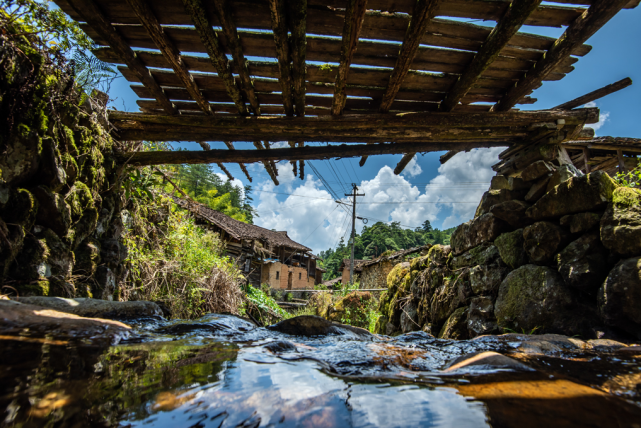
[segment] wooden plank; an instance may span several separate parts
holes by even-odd
[[[554,109],[568,110],[579,107],[625,88],[632,84],[632,79],[628,77],[613,83],[605,86],[575,99],[554,107]]]
[[[198,34],[204,50],[208,55],[211,64],[222,81],[223,85],[228,96],[233,101],[241,115],[247,114],[247,109],[234,78],[229,67],[229,62],[222,49],[216,32],[212,28],[211,24],[208,18],[201,0],[183,0],[184,8],[188,12]]]
[[[230,49],[236,66],[236,70],[239,75],[245,95],[255,115],[260,115],[260,107],[254,92],[253,83],[248,71],[242,47],[239,41],[235,20],[231,9],[229,0],[213,0],[215,10],[221,24],[222,30],[226,38],[227,44]]]
[[[223,163],[219,162],[216,162],[217,165],[223,172],[227,177],[229,181],[233,181],[234,179],[234,178],[231,174],[226,168]]]
[[[620,173],[624,173],[628,171],[627,170],[625,166],[625,162],[623,157],[623,153],[622,149],[617,149],[617,155],[619,171]]]
[[[244,164],[245,163],[239,162],[238,164],[242,171],[245,175],[250,183],[252,182],[252,178],[249,174]],[[230,141],[224,141],[224,143],[230,151],[231,150],[235,150],[235,148],[232,142]]]
[[[276,166],[274,161],[273,160],[269,160],[269,163],[273,172],[274,175],[277,176],[279,175],[278,172],[277,166]],[[264,144],[266,149],[269,150],[270,148],[270,142],[267,140],[263,141]]]
[[[495,60],[503,49],[508,44],[510,40],[518,31],[530,15],[540,4],[542,0],[524,0],[522,1],[514,1],[510,6],[489,35],[486,41],[464,72],[446,95],[441,105],[441,111],[452,111],[472,87]]]
[[[332,107],[332,115],[340,115],[344,107],[346,99],[345,88],[347,84],[347,78],[353,57],[356,50],[366,10],[367,0],[348,0],[345,11],[344,25],[342,35],[342,41],[339,68],[335,79],[334,90],[334,95]]]
[[[80,19],[88,23],[114,50],[120,58],[143,85],[146,86],[153,96],[168,114],[178,114],[178,112],[166,96],[163,90],[151,75],[149,71],[121,36],[108,21],[93,0],[69,0],[69,4]]]
[[[327,159],[335,157],[355,157],[363,155],[397,154],[409,151],[422,152],[441,151],[448,147],[455,146],[462,150],[480,147],[496,147],[509,144],[507,140],[499,142],[488,142],[483,144],[473,143],[417,143],[356,145],[337,145],[296,148],[284,148],[265,150],[242,150],[180,151],[163,151],[124,153],[118,156],[119,161],[138,166],[168,164],[197,164],[221,162],[228,163],[236,163],[242,161],[247,163],[260,162],[264,164],[269,161]],[[276,178],[270,173],[270,177],[277,182]]]
[[[405,154],[395,167],[394,172],[395,175],[399,175],[414,157],[417,154],[414,152],[410,152]]]
[[[292,72],[294,99],[296,110],[296,115],[301,117],[305,116],[306,72],[306,59],[307,41],[306,37],[307,7],[307,0],[289,0],[288,17],[289,26],[291,33],[291,44]]]
[[[381,101],[380,111],[384,114],[388,112],[408,72],[418,50],[421,39],[427,28],[430,21],[434,16],[439,0],[418,0],[413,9],[410,22],[393,70],[390,76],[388,85]]]
[[[448,161],[460,151],[456,150],[450,150],[445,154],[440,156],[439,160],[442,165]]]
[[[585,173],[587,174],[591,172],[590,170],[590,166],[589,161],[590,163],[590,156],[589,149],[586,147],[582,147],[583,158],[584,162]]]
[[[288,30],[285,11],[285,0],[269,0],[269,4],[273,37],[276,49],[276,55],[278,59],[279,76],[278,76],[282,91],[282,100],[284,107],[286,116],[293,116],[294,110],[292,91],[293,84],[288,41]],[[266,51],[263,55],[267,54]]]
[[[200,92],[191,75],[182,61],[181,53],[163,31],[163,29],[155,17],[154,13],[145,0],[127,0],[127,2],[137,16],[156,46],[162,53],[165,58],[170,64],[182,84],[187,90],[192,98],[206,114],[212,114],[209,105]]]
[[[521,97],[530,93],[534,87],[540,84],[544,76],[551,71],[558,62],[569,55],[573,48],[582,44],[605,24],[624,7],[628,0],[594,0],[593,5],[571,24],[564,33],[540,61],[515,85],[505,95],[493,108],[497,111],[506,111],[513,107]]]
[[[261,156],[260,162],[262,162],[265,169],[268,174],[274,183],[275,185],[279,185],[279,181],[276,177],[278,171],[272,168],[272,163],[267,159]],[[266,151],[260,141],[254,141],[253,143],[257,150],[262,152],[261,154]],[[250,150],[237,150],[232,153],[247,152],[255,152]],[[247,162],[243,157],[238,157],[240,162],[253,163],[251,162]]]

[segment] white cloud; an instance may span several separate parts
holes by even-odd
[[[273,148],[286,148],[290,147],[288,142],[284,141],[280,141],[282,142],[278,142],[270,143],[270,147]]]
[[[405,168],[402,174],[405,175],[412,177],[418,176],[422,173],[422,169],[418,163],[417,160],[417,155],[414,155],[414,156]]]
[[[595,137],[596,135],[596,131],[597,131],[602,127],[606,124],[605,123],[609,121],[610,113],[610,112],[601,111],[600,114],[599,120],[597,123],[588,125],[586,126],[593,128],[595,131]],[[588,108],[592,108],[597,107],[597,106],[596,102],[592,101],[584,105],[583,107]]]

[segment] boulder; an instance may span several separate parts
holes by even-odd
[[[541,221],[525,228],[523,232],[524,244],[524,249],[528,255],[531,262],[537,264],[544,265],[550,263],[557,252],[565,247],[570,238],[569,234],[565,230],[553,223],[546,221]]]
[[[112,270],[105,266],[98,266],[95,276],[95,285],[92,290],[92,294],[97,298],[112,301],[115,290],[116,286],[116,277]]]
[[[601,220],[600,226],[601,234],[601,239],[606,248],[618,255],[626,257],[641,255],[641,190],[632,188],[617,188],[613,194],[613,201],[608,206]]]
[[[457,270],[466,267],[492,263],[499,259],[499,251],[497,247],[491,243],[486,242],[469,250],[462,254],[451,258],[449,265],[452,270]]]
[[[64,195],[52,192],[47,186],[38,186],[31,191],[38,202],[38,210],[36,218],[36,223],[52,230],[58,235],[62,237],[66,237],[72,222],[71,217],[71,208],[65,200]]]
[[[85,317],[104,318],[110,319],[115,318],[133,318],[151,316],[162,316],[162,309],[155,303],[147,301],[130,301],[124,302],[103,300],[88,298],[80,298],[70,299],[58,297],[35,297],[19,297],[14,299],[22,303],[41,306],[63,312]]]
[[[611,270],[599,291],[598,298],[598,306],[600,317],[607,325],[618,328],[641,340],[641,256],[622,260]]]
[[[576,301],[570,290],[564,283],[557,271],[547,267],[528,264],[510,272],[501,284],[495,306],[495,315],[499,326],[528,333],[533,331],[558,333],[569,335],[581,334],[586,335],[590,334],[591,320],[583,308]]]
[[[521,178],[517,177],[509,177],[502,175],[495,175],[491,180],[490,190],[499,190],[503,189],[508,190],[528,190],[532,185]]]
[[[494,304],[491,298],[487,296],[481,296],[471,299],[467,320],[467,328],[470,337],[495,333],[498,332],[498,328],[494,314]]]
[[[492,206],[489,212],[493,214],[497,218],[502,220],[514,227],[523,227],[532,223],[532,220],[527,217],[526,212],[531,205],[529,203],[518,200],[512,200],[504,202]]]
[[[442,328],[438,336],[440,339],[453,339],[460,340],[468,338],[467,323],[467,319],[468,307],[463,307],[455,310],[445,323]]]
[[[453,312],[453,311],[464,303],[459,300],[458,285],[460,280],[458,276],[451,276],[453,277],[443,279],[442,284],[437,288],[435,290],[430,300],[428,320],[431,324],[441,325]]]
[[[0,333],[5,341],[9,337],[15,336],[17,340],[26,340],[36,341],[41,338],[43,344],[47,343],[65,345],[69,342],[105,346],[114,345],[126,338],[132,333],[130,327],[122,323],[115,321],[82,317],[75,315],[50,309],[40,306],[0,299]]]
[[[557,266],[560,274],[566,284],[588,294],[595,295],[608,273],[607,264],[607,253],[600,241],[598,231],[594,231],[586,234],[571,243],[562,251],[556,257]]]
[[[480,203],[476,210],[475,217],[478,217],[489,212],[492,207],[498,204],[517,199],[522,199],[528,191],[524,190],[514,190],[500,189],[498,190],[490,190],[484,193]]]
[[[571,233],[576,234],[586,232],[599,225],[602,215],[597,213],[587,212],[572,215],[568,215],[561,217],[560,221],[560,225],[569,229]]]
[[[470,285],[474,294],[479,295],[492,295],[496,296],[499,287],[502,281],[508,272],[507,268],[497,263],[490,265],[479,265],[472,268],[469,273]]]
[[[402,308],[402,313],[400,319],[400,327],[402,332],[406,333],[414,331],[418,331],[422,328],[418,323],[418,318],[417,307],[414,302],[410,302]]]
[[[527,210],[527,215],[535,220],[540,220],[561,217],[566,215],[589,211],[596,211],[605,207],[612,198],[613,193],[617,185],[609,175],[602,171],[597,171],[587,175],[571,178],[555,187],[538,200],[534,205]]]
[[[571,164],[566,164],[559,167],[551,176],[546,188],[546,192],[551,190],[558,185],[570,179],[570,178],[583,176],[584,174]]]
[[[527,263],[528,259],[527,254],[523,247],[524,242],[523,233],[523,229],[518,229],[516,231],[505,233],[495,239],[494,243],[500,255],[501,260],[508,266],[513,269],[515,269]]]
[[[539,160],[531,164],[522,171],[521,175],[521,179],[527,182],[535,180],[555,171],[555,167],[551,164],[543,160]]]
[[[460,254],[485,242],[491,242],[501,234],[510,230],[510,226],[505,222],[497,218],[493,214],[488,213],[467,222],[461,225],[453,232],[450,240],[452,251],[455,256]]]
[[[304,315],[287,319],[276,324],[267,327],[268,329],[291,335],[306,336],[323,336],[331,334],[344,335],[350,335],[363,338],[372,337],[371,333],[364,329],[332,322],[318,316]]]
[[[527,202],[533,203],[539,200],[547,191],[547,186],[553,174],[549,174],[539,179],[539,180],[534,183],[524,198]]]

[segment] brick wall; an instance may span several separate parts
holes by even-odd
[[[315,283],[315,279],[312,275],[308,277],[306,268],[290,266],[277,262],[263,265],[262,283],[269,284],[270,288],[275,289],[287,290],[288,288],[289,274],[292,273],[292,290],[301,289],[313,289]]]

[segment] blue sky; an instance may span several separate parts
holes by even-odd
[[[419,227],[427,218],[437,228],[447,228],[455,226],[471,218],[483,192],[487,190],[493,173],[490,167],[497,162],[501,148],[475,150],[457,155],[444,165],[440,165],[439,157],[444,152],[430,153],[417,156],[400,176],[395,176],[392,171],[402,155],[371,156],[363,168],[358,166],[358,158],[327,161],[312,161],[314,166],[336,194],[349,193],[350,183],[356,183],[367,196],[359,198],[357,215],[368,218],[369,224],[379,221],[399,221],[405,227]],[[532,95],[539,100],[536,104],[520,107],[529,110],[549,108],[626,77],[631,77],[635,83],[630,87],[597,101],[596,105],[601,109],[602,121],[598,125],[597,136],[641,137],[641,24],[641,8],[622,11],[587,42],[594,47],[592,51],[575,64],[575,70],[561,81],[547,82]],[[342,236],[347,240],[349,218],[346,207],[337,205],[325,186],[307,164],[305,181],[293,177],[289,163],[281,162],[278,166],[281,186],[275,187],[260,164],[247,165],[253,180],[253,200],[259,215],[255,224],[272,229],[287,230],[291,238],[310,247],[316,252],[335,246]],[[110,91],[111,105],[120,110],[137,111],[136,96],[122,76],[113,83]],[[564,30],[525,26],[522,31],[554,37],[560,36]],[[226,168],[243,184],[249,184],[238,166],[230,163]],[[192,142],[174,143],[174,147],[200,150],[200,146]],[[250,143],[235,143],[238,148],[254,148]],[[212,148],[225,148],[223,143],[212,143]],[[359,221],[356,226],[360,230],[363,223]]]

